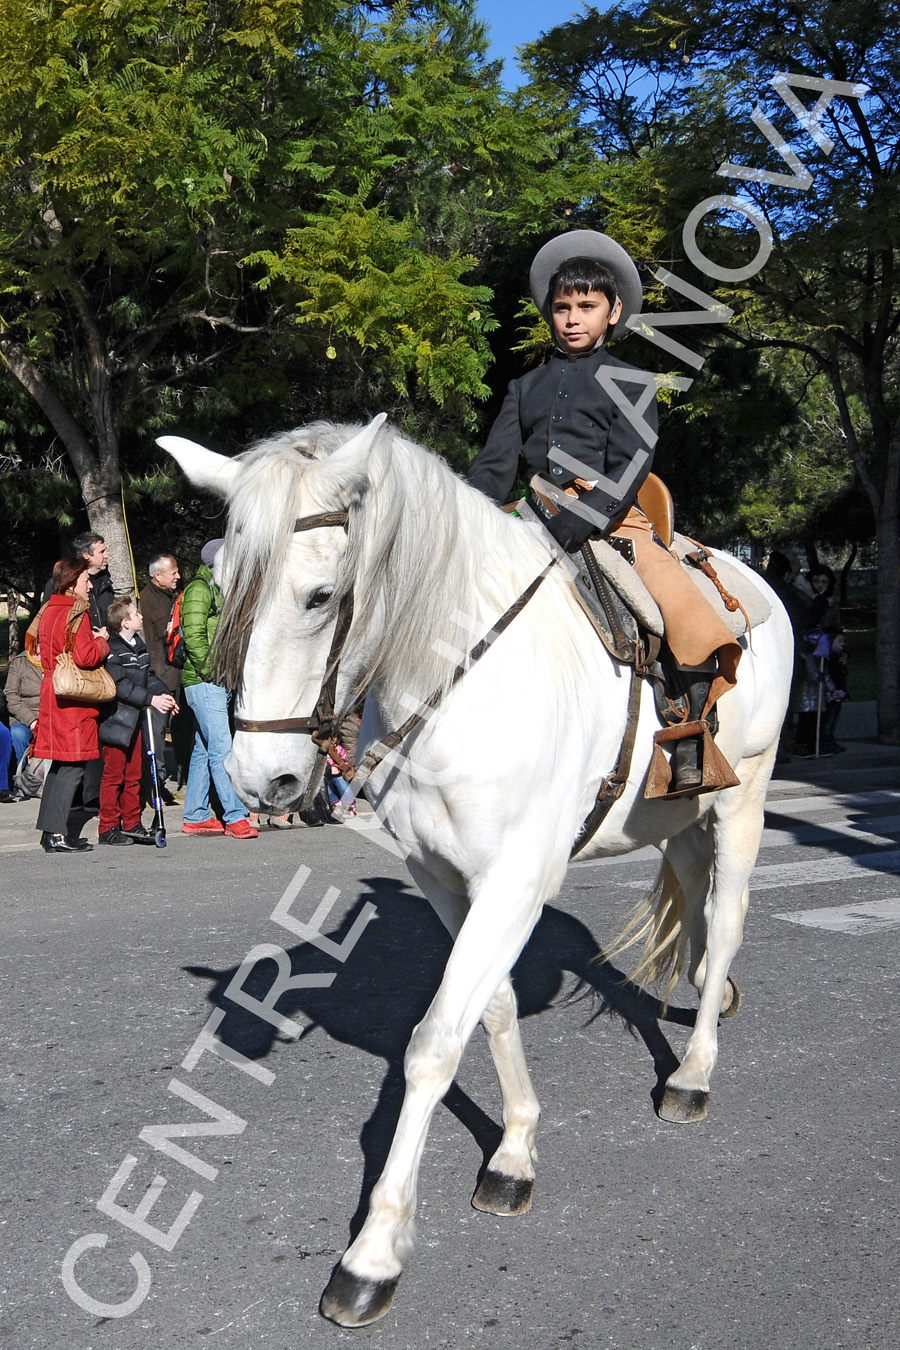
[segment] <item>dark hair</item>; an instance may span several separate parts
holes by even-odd
[[[786,555],[779,551],[773,551],[769,553],[766,565],[766,575],[770,574],[779,578],[783,578],[787,576],[791,570],[792,566],[790,561]]]
[[[820,565],[811,569],[808,575],[810,585],[816,577],[825,577],[828,582],[828,587],[824,594],[824,598],[830,598],[833,593],[836,583],[836,578],[832,569],[826,565]]]
[[[567,260],[558,267],[551,277],[548,290],[548,307],[552,307],[557,292],[586,294],[593,290],[599,291],[605,295],[612,311],[618,298],[617,286],[613,275],[605,265],[587,257],[575,257]]]
[[[91,531],[87,531],[80,534],[72,540],[72,551],[73,555],[78,556],[90,553],[97,542],[104,543],[103,537],[96,533]]]
[[[84,557],[64,558],[57,561],[54,566],[52,576],[52,594],[64,594],[73,587],[79,576],[87,570],[88,564]]]
[[[121,625],[127,617],[131,607],[136,605],[135,597],[129,595],[115,597],[110,604],[107,615],[107,625],[117,633],[121,632]]]

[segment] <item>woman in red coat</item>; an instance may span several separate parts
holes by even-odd
[[[83,669],[99,667],[109,653],[105,627],[92,633],[88,608],[91,583],[85,558],[58,560],[53,571],[53,591],[41,617],[38,633],[40,659],[46,678],[42,681],[38,722],[33,751],[35,757],[53,760],[45,779],[36,826],[41,830],[41,845],[46,852],[78,852],[91,850],[92,845],[77,836],[80,826],[72,811],[73,803],[84,776],[85,762],[99,757],[98,728],[99,706],[56,697],[51,675],[65,646],[67,634],[75,633],[74,646],[70,645],[74,662]]]

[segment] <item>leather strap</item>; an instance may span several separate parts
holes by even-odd
[[[496,639],[525,607],[543,582],[556,562],[555,557],[494,624],[488,634],[471,649],[466,662],[456,666],[445,691],[437,690],[424,703],[421,710],[413,714],[399,727],[382,738],[351,772],[345,770],[344,777],[365,779],[391,751],[395,750],[412,731],[425,719],[426,711],[437,707],[446,693],[455,686],[471,666],[482,657]]]
[[[339,511],[325,512],[297,519],[294,524],[293,533],[302,532],[316,528],[336,526],[347,527],[350,512],[344,510]]]
[[[234,718],[234,729],[244,732],[292,732],[309,734],[318,746],[324,747],[334,734],[335,698],[339,660],[351,626],[354,609],[353,590],[345,594],[340,603],[337,620],[326,665],[326,672],[313,713],[305,717],[265,720]]]
[[[611,588],[606,578],[599,568],[590,544],[586,543],[580,553],[599,599],[605,611],[615,647],[614,654],[619,661],[631,661],[633,654],[632,645],[620,623],[616,606],[611,595]]]
[[[630,773],[638,725],[641,693],[641,683],[637,676],[637,661],[631,667],[629,694],[625,729],[616,764],[611,774],[603,779],[591,810],[583,823],[570,852],[570,859],[576,857],[593,836],[607,814],[624,790]]]

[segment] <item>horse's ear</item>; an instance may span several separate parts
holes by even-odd
[[[184,473],[193,484],[223,497],[227,496],[240,470],[240,466],[236,461],[215,453],[183,437],[166,435],[158,438],[156,443],[176,460]]]
[[[368,486],[369,457],[379,431],[387,418],[387,413],[382,413],[316,466],[316,479],[319,491],[329,503],[345,507],[362,496]]]

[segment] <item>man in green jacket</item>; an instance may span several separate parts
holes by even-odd
[[[211,569],[224,540],[218,539],[208,542],[201,551],[201,563],[196,576],[184,590],[181,607],[181,626],[186,652],[182,683],[184,697],[194,713],[197,727],[189,769],[184,809],[183,832],[189,834],[225,834],[238,839],[256,839],[257,831],[249,822],[247,809],[236,795],[224,767],[224,761],[232,747],[228,710],[231,692],[212,682],[209,666],[209,657],[222,605],[222,597]],[[211,811],[209,799],[210,779],[215,787],[224,813],[220,822]]]

